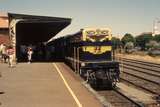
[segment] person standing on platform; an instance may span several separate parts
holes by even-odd
[[[2,61],[2,54],[3,44],[1,44],[0,47],[0,57]]]
[[[7,48],[5,44],[4,43],[4,47],[2,52],[3,58],[3,62],[6,63],[7,63],[8,57],[7,52]]]
[[[1,54],[2,62],[6,63],[7,61],[6,62],[7,59],[6,46],[7,45],[3,44],[0,46],[1,50],[0,48],[1,52]]]
[[[13,57],[14,53],[14,50],[12,46],[9,46],[7,50],[8,58],[9,58],[8,63],[9,63],[9,67],[13,67],[13,61],[14,57],[13,59],[14,55]]]
[[[28,63],[31,63],[32,59],[33,49],[30,47],[29,46],[27,51],[28,57]]]

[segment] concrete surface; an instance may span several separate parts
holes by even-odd
[[[64,84],[63,80],[62,79],[56,70],[52,63],[33,63],[29,64],[25,63],[18,63],[15,68],[8,68],[8,64],[0,64],[0,71],[2,75],[2,77],[0,77],[0,92],[4,92],[4,94],[0,94],[0,106],[3,107],[78,107],[74,99]],[[87,90],[81,83],[81,79],[72,72],[71,72],[67,70],[71,70],[63,64],[58,63],[60,64],[57,64],[64,77],[71,88],[79,100],[82,105],[82,107],[102,107],[102,106],[93,95],[89,92]]]

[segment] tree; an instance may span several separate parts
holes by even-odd
[[[134,47],[134,43],[132,42],[127,42],[124,47],[126,53],[131,53],[132,52]]]
[[[148,47],[148,54],[151,55],[155,56],[160,55],[160,43],[156,42],[158,41],[152,40],[150,42],[145,45]]]
[[[159,35],[155,35],[153,38],[155,41],[160,42],[160,33]]]
[[[157,43],[157,41],[152,40],[147,43],[146,44],[146,48],[150,50],[156,49],[159,48],[159,43]]]
[[[142,50],[145,50],[146,46],[146,43],[149,43],[150,40],[153,40],[152,34],[143,34],[141,35],[140,35],[135,38],[136,40],[136,45],[140,47],[141,47]]]
[[[121,47],[121,42],[119,38],[113,37],[112,36],[112,41],[111,39],[112,43],[113,49],[116,49]]]
[[[127,33],[126,33],[121,40],[121,41],[123,45],[123,48],[126,44],[126,43],[130,42],[134,42],[132,43],[135,44],[135,39],[131,34]]]

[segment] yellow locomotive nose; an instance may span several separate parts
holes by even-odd
[[[94,49],[95,53],[100,53],[101,51],[101,46],[95,46]]]
[[[83,49],[84,52],[88,52],[94,54],[102,54],[108,51],[111,51],[112,49],[112,47],[110,46],[84,46]]]

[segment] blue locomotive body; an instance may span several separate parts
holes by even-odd
[[[101,84],[111,86],[111,87],[115,86],[117,81],[118,81],[120,72],[119,68],[119,64],[118,62],[114,60],[114,56],[112,48],[111,38],[111,33],[110,29],[102,28],[104,29],[96,29],[91,28],[87,29],[83,29],[81,30],[77,33],[56,39],[53,41],[53,45],[55,49],[56,56],[60,58],[66,62],[73,70],[84,78],[92,85],[96,86]]]

